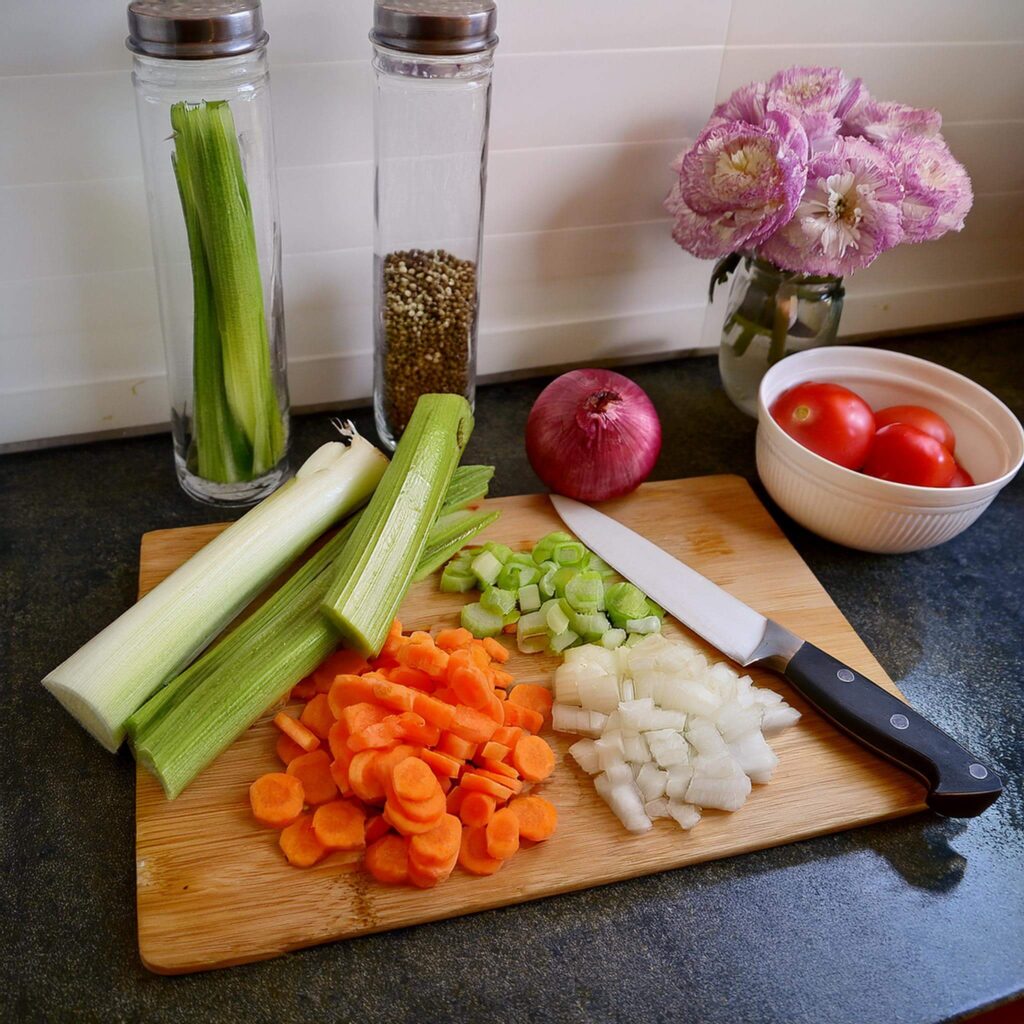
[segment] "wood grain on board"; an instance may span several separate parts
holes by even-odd
[[[249,811],[247,787],[261,773],[280,768],[273,749],[277,734],[267,715],[236,742],[178,799],[170,803],[144,768],[137,773],[137,881],[139,944],[144,963],[155,972],[178,973],[221,967],[273,956],[295,948],[474,912],[760,849],[899,816],[923,809],[924,789],[916,781],[856,745],[815,713],[775,674],[753,671],[756,683],[776,689],[805,715],[801,722],[771,742],[781,759],[771,785],[755,787],[745,807],[731,814],[711,810],[694,830],[684,833],[671,821],[659,821],[651,832],[636,837],[625,832],[566,752],[573,738],[545,733],[559,754],[555,773],[540,789],[559,808],[559,829],[551,840],[523,850],[496,875],[480,879],[458,870],[437,890],[379,886],[359,866],[357,854],[333,854],[311,870],[294,869],[283,860],[274,831],[257,826]],[[715,476],[650,484],[602,507],[761,612],[825,649],[892,691],[897,690],[741,477]],[[140,595],[150,589],[228,524],[146,533],[141,548]],[[486,504],[503,514],[483,537],[523,548],[561,524],[545,495],[493,499]],[[440,594],[435,577],[412,587],[399,615],[407,629],[455,625],[466,596]],[[558,659],[514,652],[508,666],[519,681],[548,681]],[[674,620],[666,621],[666,634],[684,631]]]

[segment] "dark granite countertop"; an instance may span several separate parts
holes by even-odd
[[[907,556],[871,556],[839,548],[805,532],[768,504],[784,530],[894,680],[921,710],[1003,771],[1007,792],[985,816],[966,823],[924,815],[492,912],[302,951],[268,962],[174,979],[150,974],[139,963],[135,933],[133,768],[130,756],[104,753],[38,685],[42,676],[125,608],[135,595],[139,537],[144,531],[229,518],[189,501],[173,480],[169,439],[158,435],[0,458],[4,667],[0,679],[3,893],[1,1019],[5,1021],[391,1021],[649,1021],[921,1024],[954,1019],[1024,991],[1024,751],[1021,743],[1024,613],[1024,474],[1009,486],[973,528],[943,547]],[[650,393],[663,417],[665,445],[655,478],[738,472],[757,485],[753,457],[754,424],[732,409],[719,387],[713,358],[675,360],[626,370]],[[938,361],[978,380],[1024,416],[1024,353],[1020,321],[885,342],[887,346]],[[468,459],[497,464],[496,496],[539,489],[520,443],[526,414],[546,378],[483,388]],[[332,434],[324,414],[295,420],[295,464]],[[367,410],[352,417],[368,436],[374,436]]]

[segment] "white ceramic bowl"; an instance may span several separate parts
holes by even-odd
[[[777,363],[764,377],[759,388],[756,452],[758,472],[769,494],[794,520],[823,537],[852,548],[879,553],[903,553],[935,546],[955,537],[975,521],[1020,468],[1024,459],[1024,429],[1010,410],[992,394],[968,378],[936,364],[904,354],[869,348],[838,346],[799,352]],[[786,434],[767,411],[780,394],[796,384],[808,381],[835,382],[856,391],[875,409],[898,404],[925,405],[946,419],[956,435],[956,456],[977,483],[963,488],[931,488],[901,484],[870,477],[826,461]]]

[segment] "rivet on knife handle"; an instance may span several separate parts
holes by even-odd
[[[995,772],[944,732],[887,691],[806,641],[788,661],[783,674],[815,707],[851,736],[922,779],[928,787],[927,805],[934,811],[952,817],[971,817],[983,813],[1002,793],[1002,782]]]

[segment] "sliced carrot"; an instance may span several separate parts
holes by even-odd
[[[448,676],[450,687],[456,695],[461,703],[472,708],[480,709],[487,705],[493,694],[493,688],[487,675],[477,667],[472,665],[460,665],[449,672]],[[454,659],[461,651],[451,656]]]
[[[533,841],[541,841],[550,837],[556,829],[558,818],[556,807],[545,798],[534,795],[517,797],[509,803],[509,809],[519,818],[520,837]]]
[[[543,720],[550,714],[553,701],[553,695],[550,689],[536,684],[522,683],[517,685],[511,690],[508,699],[511,703],[527,708],[539,714]]]
[[[508,747],[510,750],[514,748],[524,733],[523,729],[517,726],[506,725],[496,730],[492,738],[496,742]]]
[[[416,691],[412,691],[415,695],[412,710],[423,717],[425,721],[443,730],[448,729],[455,716],[455,708],[429,695]]]
[[[332,799],[337,795],[337,787],[330,769],[331,757],[325,750],[319,749],[294,759],[287,767],[286,772],[302,781],[306,804],[316,805]]]
[[[519,779],[519,773],[515,767],[502,761],[484,758],[478,762],[480,767],[486,770],[496,777],[500,778]]]
[[[345,728],[350,736],[358,733],[369,726],[376,724],[384,720],[388,716],[389,711],[377,704],[363,701],[345,706],[337,717],[340,722],[344,723]]]
[[[462,805],[468,793],[459,786],[455,786],[446,796],[446,805],[447,813],[458,816]]]
[[[438,777],[453,779],[458,777],[461,764],[460,760],[434,750],[424,747],[418,754]]]
[[[338,719],[331,727],[328,734],[328,742],[329,748],[332,754],[336,759],[342,756],[343,752],[350,761],[352,752],[347,746],[348,732],[344,720]]]
[[[399,649],[406,641],[402,634],[402,623],[396,618],[390,628],[382,649],[381,654],[386,657],[395,658]]]
[[[435,682],[426,672],[400,664],[388,671],[388,677],[392,682],[430,693],[435,687]]]
[[[440,812],[425,820],[418,820],[407,815],[402,808],[390,799],[385,803],[383,814],[386,821],[398,832],[404,837],[429,831],[438,824],[442,816],[446,813],[444,798],[442,794]]]
[[[350,800],[333,800],[318,807],[313,816],[312,827],[317,839],[329,850],[342,850],[346,851],[362,849],[365,843],[365,815],[361,806]]]
[[[409,859],[423,866],[442,867],[456,858],[461,841],[462,824],[457,817],[447,813],[442,816],[439,824],[427,832],[418,834],[409,841]]]
[[[457,693],[449,686],[437,688],[434,692],[434,697],[438,700],[454,707],[460,703]]]
[[[450,652],[460,649],[469,647],[473,640],[472,633],[467,629],[460,627],[440,630],[435,639],[437,647]]]
[[[404,759],[418,754],[418,748],[412,745],[401,743],[390,750],[380,754],[372,764],[378,782],[381,789],[381,795],[385,795],[394,767]]]
[[[335,720],[328,701],[326,694],[318,693],[306,704],[299,719],[300,723],[322,740],[326,740],[331,726]]]
[[[460,781],[460,787],[470,791],[481,792],[492,796],[500,803],[504,803],[514,795],[511,789],[475,772],[465,772]]]
[[[295,699],[305,701],[309,700],[317,692],[315,682],[311,676],[303,679],[292,688],[290,696]]]
[[[486,825],[494,814],[496,807],[496,801],[494,797],[480,792],[468,792],[462,801],[459,813],[462,822],[469,827],[482,827]]]
[[[520,704],[515,704],[510,700],[504,702],[505,724],[521,727],[526,731],[532,733],[538,732],[543,724],[543,716],[537,712]]]
[[[305,751],[287,735],[281,734],[278,738],[276,745],[276,752],[281,761],[286,765],[295,758],[305,753]]]
[[[327,658],[314,672],[310,677],[313,681],[317,692],[325,693],[329,691],[337,675],[360,675],[369,669],[368,663],[359,652],[346,649],[339,649]]]
[[[555,755],[548,743],[539,736],[528,736],[519,741],[513,752],[512,763],[525,781],[532,782],[540,782],[551,774],[555,764]]]
[[[430,797],[421,801],[412,801],[404,800],[395,793],[392,787],[385,786],[388,802],[405,817],[417,822],[433,821],[440,817],[446,811],[446,796],[436,778],[430,773],[434,789]]]
[[[254,816],[259,823],[274,828],[284,828],[296,820],[301,813],[305,801],[304,788],[301,780],[296,776],[280,772],[271,772],[261,776],[252,783],[249,790],[250,802]]]
[[[486,715],[494,721],[496,728],[503,726],[505,717],[505,703],[499,695],[502,691],[492,690],[487,703],[481,710]]]
[[[449,777],[438,776],[438,783],[443,794],[447,795],[454,785],[454,780]]]
[[[509,659],[510,655],[509,650],[492,637],[483,638],[482,645],[483,647],[494,661],[503,664]]]
[[[375,879],[386,884],[403,884],[407,881],[409,868],[408,861],[407,843],[400,835],[386,834],[367,848],[365,859],[366,867]]]
[[[512,791],[513,795],[521,792],[523,788],[523,782],[516,778],[503,773],[496,773],[482,767],[472,768],[473,774],[489,779],[500,785],[505,787]]]
[[[517,625],[515,624],[504,625],[502,632],[504,634],[511,635],[515,635],[517,631]]]
[[[397,727],[397,734],[401,739],[425,748],[434,747],[440,738],[440,730],[437,726],[426,723],[422,716],[414,712],[403,712],[398,718]]]
[[[492,667],[492,678],[496,687],[505,689],[514,682],[514,678],[512,674],[496,667]]]
[[[468,872],[478,875],[490,875],[500,870],[504,862],[499,859],[490,856],[487,851],[486,832],[484,828],[463,828],[458,863]]]
[[[398,653],[399,664],[422,671],[434,679],[441,679],[446,672],[449,660],[449,654],[435,646],[429,634],[425,634],[429,642],[416,641],[405,644]]]
[[[329,768],[332,777],[338,789],[339,793],[343,796],[350,796],[352,792],[348,771],[350,760],[337,758],[330,763]]]
[[[389,832],[390,827],[382,814],[378,814],[366,819],[365,825],[365,843],[367,846],[375,842]]]
[[[359,732],[348,737],[347,744],[350,750],[356,752],[368,749],[386,750],[392,748],[397,742],[399,729],[398,722],[398,716],[388,715],[381,721],[366,727]]]
[[[486,846],[488,854],[493,857],[504,860],[514,855],[519,850],[519,842],[520,830],[518,817],[507,808],[502,808],[493,815],[486,825]]]
[[[469,760],[475,755],[478,744],[465,739],[450,732],[443,732],[437,746],[437,750],[454,758],[462,760]]]
[[[397,797],[402,803],[426,801],[436,793],[438,784],[436,776],[427,764],[417,756],[410,756],[394,766],[391,775],[391,783]]]
[[[469,742],[480,743],[490,740],[499,725],[494,719],[479,711],[465,706],[458,706],[456,710],[449,730]]]
[[[343,709],[347,706],[363,702],[370,703],[375,703],[372,679],[356,675],[339,675],[335,679],[328,694],[328,701],[331,711],[335,718],[341,718]]]
[[[375,750],[366,750],[358,753],[353,757],[348,770],[349,783],[354,794],[363,801],[371,803],[383,799],[385,795],[384,786],[375,769],[375,759],[381,756]]]
[[[420,691],[392,682],[380,673],[372,672],[360,678],[372,683],[373,699],[377,702],[396,711],[414,711],[418,709],[414,706],[416,698],[430,699]]]
[[[481,746],[477,753],[477,758],[481,758],[490,759],[497,762],[501,762],[510,752],[510,748],[492,740]]]
[[[312,828],[312,814],[302,814],[291,824],[282,831],[279,838],[279,844],[286,857],[291,864],[298,867],[310,867],[324,857],[328,851],[318,839]]]

